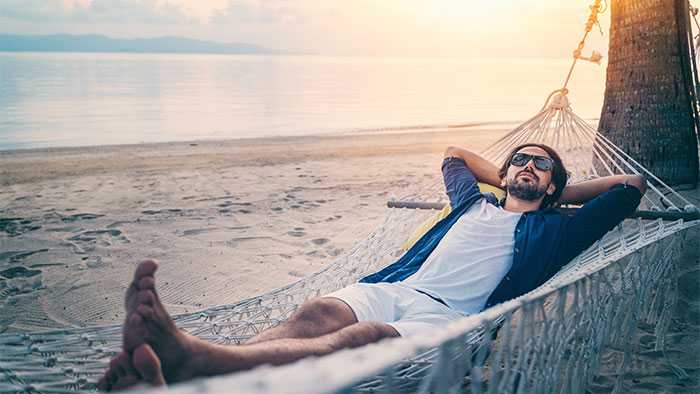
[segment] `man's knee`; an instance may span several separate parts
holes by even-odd
[[[393,327],[385,323],[370,321],[364,321],[352,325],[341,330],[335,334],[335,340],[333,344],[334,350],[339,350],[348,347],[357,347],[376,342],[386,338],[399,337],[400,335]]]
[[[304,322],[329,326],[335,329],[339,329],[357,322],[353,311],[349,306],[339,299],[326,297],[319,297],[308,301],[301,305],[291,318],[293,320],[297,322]]]

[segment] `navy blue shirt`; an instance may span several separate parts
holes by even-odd
[[[510,269],[488,298],[486,308],[520,296],[542,285],[565,265],[612,229],[626,217],[635,211],[641,200],[641,193],[636,187],[624,184],[617,184],[584,205],[570,216],[551,208],[523,213],[515,228],[513,262]],[[397,261],[385,268],[360,280],[364,283],[393,282],[404,280],[417,271],[454,223],[476,202],[483,198],[494,204],[499,204],[491,193],[482,194],[478,187],[476,178],[461,158],[448,157],[443,161],[442,170],[447,194],[453,208],[451,213],[436,224],[422,237]]]

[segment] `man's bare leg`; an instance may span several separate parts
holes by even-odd
[[[289,319],[274,327],[267,329],[245,342],[245,346],[271,340],[289,338],[314,338],[335,332],[358,322],[356,316],[350,307],[344,302],[339,299],[330,297],[320,297],[308,301],[301,305],[292,315]]]
[[[324,355],[343,348],[360,346],[389,337],[400,336],[390,325],[377,322],[364,322],[351,324],[316,338],[299,338],[271,339],[274,335],[267,336],[269,340],[242,346],[225,346],[208,343],[181,331],[177,328],[157,296],[154,275],[157,265],[153,262],[144,262],[137,269],[134,280],[134,284],[127,293],[127,322],[124,328],[124,350],[129,353],[133,347],[145,343],[150,345],[160,359],[165,380],[169,383],[185,380],[198,376],[208,376],[249,369],[262,364],[280,365],[292,362],[311,355]],[[299,333],[292,328],[292,334]],[[284,331],[278,329],[278,335]]]
[[[354,312],[346,303],[338,299],[329,297],[319,297],[306,302],[285,321],[277,326],[267,329],[245,342],[246,345],[277,339],[288,338],[313,338],[334,332],[357,322]],[[137,267],[131,284],[127,291],[125,299],[125,307],[127,314],[126,321],[127,323],[139,304],[138,295],[140,290],[154,289],[155,283],[154,275],[158,266],[154,260],[146,260]],[[143,343],[142,335],[135,335],[134,329],[128,330],[124,328],[124,348],[128,351]]]

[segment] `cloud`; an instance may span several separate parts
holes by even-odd
[[[255,24],[296,24],[301,22],[305,19],[304,14],[309,10],[303,10],[302,1],[279,0],[277,1],[246,0],[230,1],[225,8],[213,12],[209,21],[214,24],[248,23]]]
[[[97,23],[114,22],[160,24],[178,24],[194,22],[194,18],[187,13],[180,5],[171,2],[154,0],[93,0],[85,2],[69,2],[62,0],[3,0],[0,4],[0,17],[5,19],[32,22],[57,23]]]
[[[62,0],[5,0],[0,3],[0,17],[11,19],[30,21],[34,22],[41,21],[46,21],[56,19],[63,19],[69,16],[69,10]]]

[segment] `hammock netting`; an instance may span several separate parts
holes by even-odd
[[[614,174],[644,174],[649,185],[639,209],[676,214],[676,220],[627,219],[571,262],[544,285],[527,294],[460,320],[426,337],[398,338],[317,358],[309,358],[284,367],[262,367],[246,372],[180,384],[170,388],[178,392],[239,392],[252,393],[275,392],[450,392],[494,393],[583,392],[598,371],[603,350],[610,347],[623,350],[616,389],[623,390],[625,372],[630,368],[630,351],[635,330],[640,323],[654,327],[656,350],[662,350],[676,295],[676,260],[688,240],[688,228],[698,224],[696,208],[573,112],[563,90],[550,97],[543,110],[486,149],[482,155],[497,164],[503,162],[511,148],[523,142],[542,142],[557,149],[571,173],[573,182]],[[254,298],[175,317],[176,325],[207,341],[234,346],[289,317],[303,301],[337,290],[387,265],[403,253],[402,245],[415,228],[432,215],[429,210],[389,209],[382,225],[321,271],[295,283]],[[111,358],[121,349],[121,325],[31,333],[0,334],[0,393],[55,393],[92,391]],[[441,182],[405,197],[403,201],[438,202],[446,200]]]

